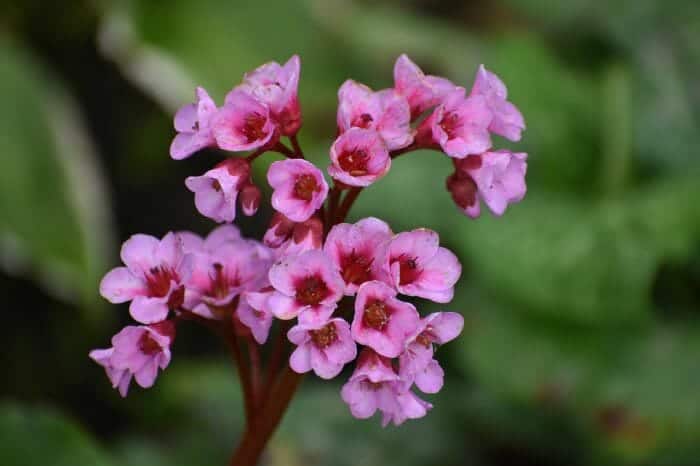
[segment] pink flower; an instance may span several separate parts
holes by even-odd
[[[102,280],[100,286],[100,294],[111,303],[120,303],[131,301],[130,308],[131,316],[140,323],[149,324],[165,320],[170,309],[178,309],[183,303],[185,291],[182,283],[188,279],[191,272],[191,258],[183,252],[182,240],[175,233],[169,233],[161,240],[145,234],[135,234],[122,245],[121,258],[126,267],[118,267],[110,271]]]
[[[347,383],[342,387],[341,394],[342,399],[347,403],[353,416],[359,419],[365,419],[371,417],[378,410],[383,413],[382,425],[386,426],[392,421],[395,425],[399,425],[407,419],[423,418],[432,405],[420,399],[410,391],[408,385],[401,380],[392,367],[390,360],[379,355],[368,349],[364,349],[359,356],[355,371]]]
[[[363,283],[373,280],[378,280],[392,283],[386,272],[382,269],[382,260],[377,258],[383,257],[393,234],[389,226],[384,221],[371,217],[360,220],[355,224],[342,223],[334,226],[329,232],[324,246],[324,250],[342,276],[345,283],[345,295],[354,295]]]
[[[419,323],[419,315],[413,305],[396,299],[396,291],[385,283],[377,281],[369,281],[359,287],[355,303],[355,311],[352,326],[352,337],[360,344],[365,345],[375,350],[378,354],[391,358],[399,356],[403,351],[408,337],[414,332]]]
[[[215,251],[224,243],[237,241],[241,239],[241,235],[239,230],[235,225],[229,224],[225,224],[215,228],[204,238],[192,232],[184,231],[176,232],[183,246],[183,249],[186,254],[193,253],[208,252],[210,253]]]
[[[243,83],[236,88],[254,97],[258,100],[268,105],[282,135],[290,136],[297,133],[302,124],[302,118],[298,98],[298,85],[300,74],[300,61],[298,56],[294,55],[283,65],[273,61],[265,64],[244,76]]]
[[[417,141],[424,146],[439,145],[446,154],[455,158],[463,158],[470,154],[479,154],[491,148],[491,141],[488,129],[492,116],[484,97],[479,95],[465,97],[463,88],[459,87],[446,96],[444,100],[434,111],[418,128]]]
[[[444,373],[438,362],[433,359],[434,351],[433,344],[442,345],[454,339],[461,333],[464,323],[463,317],[459,314],[451,312],[438,312],[429,315],[423,319],[414,334],[409,340],[406,349],[400,356],[400,375],[403,380],[413,380],[418,388],[425,393],[435,393],[439,392],[443,384]]]
[[[521,138],[521,133],[525,128],[525,123],[522,115],[515,105],[507,101],[507,88],[497,75],[485,69],[481,64],[477,73],[474,85],[471,91],[470,95],[480,95],[484,97],[493,115],[489,130],[494,133],[502,136],[512,141],[519,141]]]
[[[527,153],[512,153],[505,150],[491,152],[487,152],[479,156],[470,156],[457,164],[457,170],[467,174],[472,180],[478,194],[467,199],[463,206],[458,203],[470,217],[475,218],[480,216],[479,199],[482,199],[493,213],[498,216],[502,215],[509,204],[521,201],[526,193],[525,175],[527,170]]]
[[[447,303],[453,298],[454,286],[461,274],[461,265],[455,255],[447,249],[439,246],[439,237],[436,232],[426,229],[417,229],[412,231],[400,233],[394,237],[390,243],[387,257],[388,263],[388,270],[398,291],[404,295],[422,297],[440,303]]]
[[[269,279],[271,284],[277,292],[268,299],[268,304],[277,318],[286,320],[294,318],[300,315],[300,319],[309,322],[325,321],[329,318],[343,294],[343,288],[344,284],[341,276],[324,253],[318,250],[311,250],[296,256],[290,256],[286,257],[272,266],[269,273]]]
[[[344,319],[334,318],[326,322],[306,323],[301,323],[293,327],[288,333],[289,340],[297,346],[290,358],[290,366],[296,373],[305,373],[312,370],[320,377],[324,379],[330,379],[338,375],[345,364],[355,359],[357,352],[356,345],[351,336],[349,325]]]
[[[410,60],[404,53],[397,60],[394,67],[394,79],[396,91],[405,97],[409,103],[412,119],[414,119],[430,108],[440,104],[445,97],[456,88],[455,84],[444,78],[430,75],[426,76],[415,63]]]
[[[184,106],[177,111],[174,120],[174,127],[178,133],[175,137],[170,147],[170,154],[173,159],[180,160],[188,157],[195,152],[206,147],[215,145],[215,140],[212,134],[210,126],[210,119],[216,113],[217,108],[214,102],[203,88],[197,86],[196,91],[196,99],[195,103]]]
[[[170,321],[164,321],[157,324],[148,326],[127,326],[112,338],[112,348],[93,350],[89,355],[94,361],[103,366],[114,388],[118,389],[123,398],[127,395],[132,376],[142,388],[150,388],[154,383],[159,369],[165,369],[169,364],[171,357],[170,347],[175,335],[175,325]]]
[[[210,252],[204,251],[192,254],[192,273],[186,282],[187,294],[184,306],[194,313],[206,318],[219,319],[226,317],[232,312],[228,306],[235,297],[246,291],[256,291],[267,284],[267,274],[272,263],[272,252],[255,241],[239,239],[234,241],[226,241]]]
[[[274,289],[268,287],[260,291],[250,292],[246,292],[241,295],[240,301],[236,311],[239,321],[244,325],[249,328],[256,342],[261,345],[266,342],[272,325],[273,315],[267,303],[268,298],[274,293]]]
[[[298,223],[293,222],[280,213],[276,211],[273,215],[270,226],[266,232],[263,240],[265,244],[274,249],[276,257],[280,259],[289,255],[298,255],[305,251],[321,248],[323,237],[323,224],[319,218],[314,216],[304,222]]]
[[[302,222],[308,219],[321,207],[328,193],[328,186],[321,171],[310,162],[300,159],[287,159],[272,163],[267,174],[268,181],[274,190],[271,201],[273,208],[295,222]]]
[[[235,90],[226,96],[225,104],[212,118],[211,125],[214,137],[219,147],[225,150],[236,151],[245,151],[260,148],[275,140],[276,136],[276,125],[271,117],[269,107],[243,91]]]
[[[353,127],[339,136],[331,147],[330,156],[332,162],[327,171],[333,178],[350,186],[368,186],[385,175],[390,170],[391,160],[386,146],[380,135],[376,131]]]
[[[347,131],[353,127],[376,130],[390,151],[408,146],[413,140],[413,133],[410,126],[410,111],[407,101],[392,89],[374,92],[368,87],[351,80],[347,80],[338,91],[339,101],[337,120],[338,126],[341,133]]]
[[[195,194],[195,205],[201,214],[218,222],[231,222],[235,219],[236,211],[236,202],[239,191],[250,180],[250,166],[246,160],[231,158],[221,163],[201,176],[188,177],[185,181],[187,188]]]

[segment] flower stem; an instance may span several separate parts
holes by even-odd
[[[305,159],[304,153],[297,139],[296,133],[295,135],[290,136],[289,139],[291,143],[297,158]]]

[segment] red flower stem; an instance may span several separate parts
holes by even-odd
[[[325,220],[326,230],[329,230],[333,224],[333,221],[337,213],[337,210],[340,199],[341,194],[341,190],[335,182],[329,194],[329,198],[327,214]]]
[[[257,344],[250,336],[247,340],[248,352],[250,363],[250,371],[251,375],[250,380],[251,396],[254,408],[256,412],[264,400],[261,395],[262,390],[261,369],[261,361],[259,348]]]
[[[303,159],[305,158],[304,153],[297,139],[297,137],[295,133],[294,135],[290,136],[289,139],[291,143],[295,153],[298,159],[299,158]]]
[[[272,146],[270,150],[277,152],[287,157],[288,158],[297,158],[295,152],[293,151],[283,143],[279,141],[273,146]]]
[[[286,335],[291,323],[290,321],[281,321],[273,345],[268,362],[265,373],[263,391],[261,397],[262,400],[267,400],[270,392],[277,378],[281,363],[286,353],[287,344],[287,339]]]
[[[361,187],[354,187],[349,190],[338,209],[331,226],[345,221],[350,209],[361,192],[363,188]]]
[[[233,359],[236,366],[236,370],[243,390],[244,400],[244,409],[247,424],[254,418],[254,401],[250,373],[250,369],[243,359],[239,345],[232,325],[224,325],[223,332],[224,338],[228,345]]]
[[[240,444],[233,454],[229,462],[229,466],[253,466],[257,465],[260,457],[268,441],[274,433],[284,414],[290,401],[303,378],[303,374],[297,374],[287,366],[272,390],[262,410],[247,427]]]

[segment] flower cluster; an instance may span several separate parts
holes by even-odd
[[[252,410],[276,395],[263,387],[276,383],[275,360],[287,350],[290,370],[301,375],[312,371],[323,380],[337,377],[347,364],[355,361],[355,368],[340,393],[355,418],[368,418],[380,410],[383,425],[423,417],[433,405],[416,396],[414,388],[429,395],[442,389],[444,372],[434,355],[435,347],[455,339],[464,328],[461,314],[446,311],[422,315],[416,307],[422,299],[444,304],[451,302],[462,268],[456,256],[440,244],[437,232],[422,228],[395,234],[383,220],[371,217],[345,224],[347,213],[362,189],[388,174],[393,158],[420,149],[436,149],[453,159],[454,170],[445,183],[457,206],[469,217],[479,217],[481,200],[496,215],[502,215],[509,204],[520,201],[525,193],[526,154],[492,149],[492,133],[517,142],[525,126],[522,115],[508,99],[503,81],[481,66],[470,92],[442,77],[426,75],[404,54],[395,62],[394,87],[377,91],[349,79],[338,89],[337,136],[330,148],[330,187],[321,169],[306,159],[296,138],[303,121],[297,91],[300,73],[300,59],[294,55],[284,66],[272,61],[245,75],[242,82],[227,94],[219,108],[203,88],[196,89],[196,101],[178,110],[173,123],[177,132],[169,151],[173,159],[183,159],[206,147],[235,152],[249,151],[249,155],[229,157],[204,174],[185,179],[199,213],[221,224],[204,238],[192,232],[170,232],[161,239],[137,233],[125,242],[120,255],[124,266],[113,269],[103,278],[99,292],[112,303],[130,302],[130,314],[140,325],[127,327],[112,338],[112,348],[91,351],[90,357],[103,366],[114,387],[125,397],[132,378],[144,389],[153,385],[158,373],[169,365],[176,326],[188,320],[201,323],[225,336],[239,365],[242,383]],[[233,224],[239,203],[244,215],[255,215],[264,195],[252,178],[252,163],[266,152],[278,152],[285,157],[270,164],[267,174],[274,214],[262,242],[244,238]],[[268,380],[250,381],[262,372],[258,348],[274,336],[278,338],[267,365]],[[242,347],[251,359],[243,361]]]

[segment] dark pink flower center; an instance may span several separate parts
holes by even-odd
[[[353,250],[351,254],[344,256],[341,261],[342,276],[345,282],[359,285],[371,279],[371,265],[373,260],[364,255],[358,254]]]
[[[458,130],[461,125],[461,120],[458,114],[454,113],[446,113],[443,117],[439,124],[448,136],[448,139],[453,139],[458,136]]]
[[[245,136],[247,144],[264,138],[266,135],[264,128],[266,122],[266,118],[261,114],[254,112],[245,116],[241,132]]]
[[[294,193],[297,198],[306,201],[310,201],[312,198],[314,193],[320,190],[320,187],[313,176],[309,174],[305,174],[298,177],[294,185]]]
[[[146,275],[147,286],[148,286],[150,297],[164,297],[169,293],[171,281],[179,282],[179,278],[173,270],[164,266],[159,266],[157,267],[152,267]]]
[[[375,300],[366,305],[363,316],[363,324],[368,327],[381,331],[388,324],[390,317],[390,313],[388,308],[384,302],[382,301]]]
[[[363,113],[353,120],[352,125],[353,127],[357,127],[361,128],[366,129],[370,126],[373,121],[373,117],[369,114],[367,113]]]
[[[314,344],[317,348],[323,349],[334,343],[338,338],[336,327],[334,322],[331,322],[323,327],[317,330],[311,330],[309,333]]]
[[[416,259],[411,257],[407,258],[402,256],[399,260],[400,262],[399,284],[403,285],[411,283],[417,280],[421,272],[418,266]]]
[[[220,192],[222,191],[222,187],[219,181],[215,179],[212,179],[211,186],[215,191]]]
[[[361,176],[366,175],[368,171],[367,167],[369,156],[364,149],[355,148],[351,150],[345,151],[338,157],[338,162],[341,169],[353,176]]]
[[[223,299],[228,295],[231,288],[239,286],[240,283],[237,277],[229,277],[226,273],[226,271],[221,263],[214,263],[212,267],[214,269],[213,274],[210,275],[211,283],[210,285],[209,296],[219,299]]]
[[[138,346],[140,351],[144,354],[150,356],[154,355],[162,351],[160,344],[152,338],[151,334],[148,332],[144,332],[140,338],[138,342]]]
[[[329,291],[324,281],[319,276],[311,276],[303,279],[296,287],[296,299],[300,304],[305,305],[314,306],[319,304],[329,295]]]

